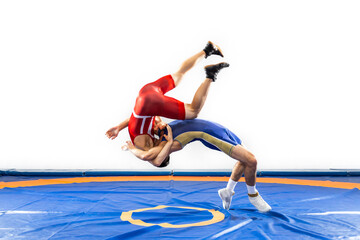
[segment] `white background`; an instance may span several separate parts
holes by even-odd
[[[157,1],[136,1],[64,0],[60,1],[0,1],[0,168],[41,169],[155,169],[150,165],[137,159],[128,152],[122,152],[120,147],[129,137],[125,129],[115,141],[105,138],[105,131],[130,116],[138,90],[145,84],[175,71],[184,59],[202,50],[209,39],[222,47],[226,61],[232,65],[220,73],[218,80],[212,86],[206,103],[199,117],[220,123],[236,133],[257,157],[260,169],[305,169],[360,168],[359,138],[360,134],[359,93],[360,67],[360,1],[321,0],[281,1],[213,1],[209,0]],[[230,169],[235,162],[222,153],[208,150],[200,144],[195,143],[187,146],[183,151],[173,154],[169,169]],[[223,60],[215,55],[203,61],[188,73],[180,86],[168,94],[188,103],[205,76],[203,66]]]

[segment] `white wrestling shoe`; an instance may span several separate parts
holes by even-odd
[[[248,194],[249,200],[251,204],[255,206],[258,211],[263,212],[267,212],[271,210],[272,209],[263,199],[258,192],[255,194]]]
[[[221,199],[222,199],[223,207],[224,209],[229,210],[231,203],[232,197],[235,193],[236,192],[229,190],[231,189],[224,188],[219,190],[218,189],[218,193]]]

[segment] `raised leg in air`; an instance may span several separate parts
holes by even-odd
[[[206,77],[206,78],[203,82],[199,87],[196,92],[191,103],[192,104],[185,104],[185,119],[192,119],[197,117],[203,106],[206,100],[211,83],[215,81],[217,79],[217,75],[221,69],[228,67],[229,67],[229,63],[218,63],[220,64],[209,65],[205,67]]]
[[[174,81],[176,87],[180,83],[183,78],[184,74],[197,64],[199,61],[212,55],[218,55],[222,57],[223,57],[223,54],[220,48],[216,45],[209,41],[205,47],[202,51],[189,58],[182,63],[180,67],[175,73],[171,74]]]

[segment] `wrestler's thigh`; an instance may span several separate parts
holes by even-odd
[[[163,105],[162,103],[163,108],[161,113],[160,116],[166,117],[172,119],[184,120],[185,118],[185,107],[184,103],[174,98],[166,96],[162,96]]]
[[[173,89],[174,87],[175,89],[175,84],[173,79],[171,75],[167,75],[153,82],[147,84],[140,90],[139,94],[142,94],[150,91],[159,92],[162,94],[164,94]]]

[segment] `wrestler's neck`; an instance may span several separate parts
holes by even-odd
[[[152,138],[148,135],[139,135],[135,137],[134,141],[134,145],[138,148],[142,150],[147,151],[155,146],[154,145]]]

